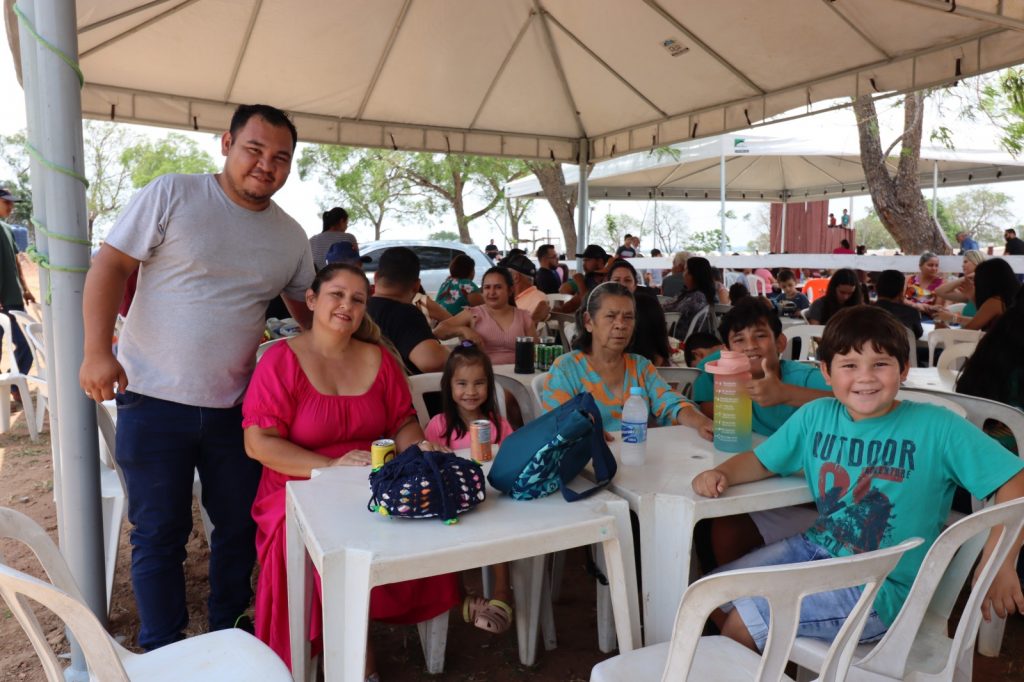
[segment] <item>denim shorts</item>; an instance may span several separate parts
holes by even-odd
[[[836,637],[861,595],[862,589],[860,586],[806,595],[801,602],[797,636],[808,637],[830,641]],[[833,558],[825,549],[809,541],[801,533],[758,549],[739,559],[719,568],[714,572],[792,563],[798,563]],[[744,597],[722,607],[725,612],[736,608],[759,650],[763,650],[768,637],[770,614],[767,601],[760,597]],[[861,643],[872,642],[881,638],[889,627],[881,621],[875,610],[871,608],[860,638]]]

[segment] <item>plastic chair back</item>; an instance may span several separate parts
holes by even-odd
[[[823,335],[824,325],[797,324],[784,329],[783,331],[788,340],[787,345],[782,356],[784,359],[795,360],[808,360],[813,349],[816,349],[817,341]],[[800,339],[800,350],[798,356],[794,358],[793,343],[794,339]]]
[[[277,339],[273,339],[260,344],[256,351],[256,361],[259,362],[259,361],[268,349],[277,343],[287,340],[288,337],[282,337]]]
[[[938,653],[945,652],[945,660],[941,670],[922,671],[916,679],[950,680],[962,657],[972,657],[975,639],[981,619],[981,602],[990,587],[998,568],[1005,560],[1024,524],[1024,497],[975,512],[947,528],[936,540],[925,557],[907,599],[888,632],[869,654],[855,664],[856,668],[903,680],[909,672],[907,665],[911,650],[922,634],[931,637],[946,637],[945,630],[922,632],[922,626],[940,586],[954,599],[970,575],[970,566],[991,529],[1001,526],[997,543],[988,562],[979,573],[966,602],[958,625],[948,647],[931,641],[922,648]],[[942,578],[961,547],[965,547],[966,555],[958,561],[962,572],[958,584]],[[935,605],[951,609],[950,598],[938,599]],[[968,542],[980,535],[982,540],[966,547]],[[948,611],[937,615],[948,618]]]
[[[805,281],[801,292],[809,299],[810,303],[826,294],[829,278],[813,278]]]
[[[566,302],[572,298],[572,294],[557,293],[552,294],[546,294],[546,299],[553,309],[559,304]]]
[[[953,329],[934,329],[928,336],[928,366],[931,367],[935,366],[935,350],[940,346],[947,349],[956,344],[965,343],[978,343],[985,332],[977,330]]]
[[[678,312],[665,312],[664,314],[666,321],[667,330],[670,337],[674,336],[675,332],[675,328],[682,314]]]
[[[967,415],[966,410],[956,402],[947,398],[945,394],[930,393],[913,389],[899,389],[896,395],[897,400],[932,404],[946,408],[955,414],[966,419]]]
[[[693,389],[693,385],[697,378],[702,374],[702,370],[694,367],[657,367],[656,371],[674,390],[688,398],[692,399]]]
[[[543,386],[548,374],[547,372],[536,375],[531,382],[531,389],[539,409],[539,415],[548,412],[542,400]]]
[[[755,274],[747,274],[746,277],[747,288],[751,295],[759,296],[757,295],[767,296],[771,293],[771,289],[764,278]]]
[[[0,372],[15,374],[19,372],[15,361],[13,348],[11,326],[11,319],[4,314],[0,314],[0,332],[5,341],[2,345],[2,351],[0,351]]]
[[[420,426],[425,429],[431,418],[425,402],[424,395],[430,393],[440,393],[442,372],[433,372],[408,377],[413,404]],[[502,417],[507,418],[504,390],[499,387],[496,381],[495,392],[496,403],[499,413]]]
[[[808,594],[864,585],[863,593],[828,651],[822,671],[821,679],[842,679],[851,662],[854,650],[875,597],[885,578],[905,552],[921,544],[922,539],[914,538],[888,548],[846,557],[809,562],[730,571],[708,576],[692,584],[685,592],[677,614],[663,680],[684,680],[688,677],[707,616],[722,604],[746,596],[762,596],[769,602],[772,616],[769,635],[756,680],[782,680],[798,625],[801,600]]]
[[[961,314],[965,307],[966,307],[966,303],[955,303],[947,306],[947,311],[951,313],[957,314]]]
[[[958,343],[945,349],[940,356],[938,362],[937,366],[939,370],[959,370],[962,366],[963,362],[973,354],[977,347],[977,343]]]
[[[112,642],[103,628],[85,605],[67,564],[46,532],[28,517],[12,509],[0,508],[0,537],[18,540],[28,546],[36,556],[53,585],[48,584],[0,563],[0,595],[22,627],[30,641],[50,682],[63,682],[63,667],[52,649],[26,597],[40,604],[58,616],[68,625],[85,654],[93,679],[112,680],[128,680]]]

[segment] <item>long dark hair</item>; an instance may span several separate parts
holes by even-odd
[[[463,341],[450,353],[445,365],[440,383],[442,403],[442,413],[445,419],[445,431],[442,437],[446,443],[451,443],[454,434],[455,439],[464,438],[470,426],[463,422],[452,394],[452,382],[455,371],[461,367],[476,364],[483,367],[487,381],[487,397],[481,406],[482,414],[494,424],[495,431],[492,435],[492,443],[498,443],[501,439],[501,416],[497,407],[495,382],[493,369],[490,359],[480,348],[468,341]]]
[[[975,351],[967,359],[956,384],[956,392],[990,399],[1018,407],[1024,404],[1024,336],[1021,332],[1024,327],[1024,288],[1019,288],[1014,304],[996,320],[991,329],[982,336]]]
[[[708,305],[713,305],[717,300],[714,271],[707,259],[702,257],[690,257],[686,263],[686,270],[693,280],[694,288],[692,291],[687,291],[681,294],[680,298],[694,291],[698,291],[704,294]]]
[[[855,271],[849,268],[843,268],[836,271],[829,280],[824,300],[821,324],[826,324],[831,317],[843,307],[850,307],[862,304],[863,300],[859,279]],[[841,304],[838,300],[838,286],[849,285],[854,287],[854,292],[846,302]]]
[[[628,351],[645,357],[653,364],[657,364],[655,359],[659,358],[664,362],[669,362],[671,355],[671,350],[668,339],[668,328],[664,312],[655,295],[648,293],[648,289],[638,288],[634,298],[636,309],[634,333],[632,343]]]
[[[990,298],[999,297],[1007,308],[1011,305],[1020,288],[1020,284],[1015,273],[1007,262],[1000,258],[995,258],[984,261],[977,266],[974,273],[975,289],[975,304],[978,309]]]

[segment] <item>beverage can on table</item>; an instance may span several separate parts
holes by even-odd
[[[470,424],[471,444],[471,457],[474,461],[481,462],[491,461],[493,459],[492,448],[492,443],[491,424],[489,420],[475,420]]]
[[[394,458],[396,453],[396,448],[395,441],[391,439],[379,439],[371,443],[371,469],[378,470],[387,462]]]

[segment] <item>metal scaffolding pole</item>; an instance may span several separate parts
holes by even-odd
[[[56,422],[56,436],[65,447],[59,449],[61,528],[62,551],[86,602],[102,623],[106,621],[106,604],[97,433],[94,404],[83,395],[77,379],[83,355],[82,293],[90,255],[87,233],[80,88],[75,4],[60,0],[34,0],[33,15],[24,14],[42,40],[30,35],[22,41],[22,52],[35,47],[34,73],[25,73],[26,105],[33,117],[32,134],[39,143],[33,145],[42,160],[35,169],[41,172],[33,178],[33,199],[38,215],[46,218],[41,267],[49,273],[43,295],[51,308],[48,333],[49,397],[61,418]],[[81,651],[73,645],[71,666],[64,674],[69,681],[89,679]],[[38,188],[34,182],[39,176],[46,176]]]
[[[579,172],[577,210],[577,240],[576,253],[582,253],[588,243],[589,233],[589,219],[590,215],[589,204],[588,174],[587,169],[589,162],[589,140],[582,137],[579,141]],[[578,272],[583,273],[582,258],[576,258],[576,267]]]

